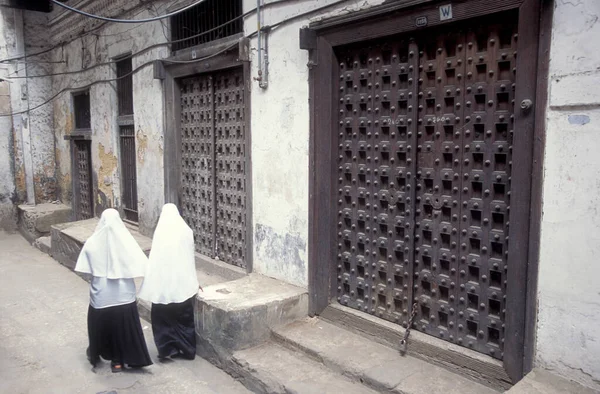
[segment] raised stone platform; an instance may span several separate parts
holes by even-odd
[[[225,366],[230,360],[231,354],[235,351],[256,345],[269,339],[272,330],[307,316],[308,312],[308,295],[306,290],[272,279],[256,274],[251,274],[243,278],[233,281],[204,288],[204,292],[198,294],[195,311],[196,327],[198,342],[198,354],[218,365]]]
[[[469,378],[482,384],[500,390],[510,389],[513,383],[507,375],[501,362],[488,356],[417,331],[413,330],[410,335],[409,345],[407,351],[409,355]],[[332,302],[320,315],[321,318],[343,329],[368,338],[390,348],[398,350],[400,341],[406,332],[402,326],[379,319],[369,314],[340,305]]]
[[[536,368],[527,375],[507,392],[511,394],[598,394],[600,392],[584,386],[574,381],[568,380],[553,374],[549,371]]]
[[[100,219],[95,218],[87,220],[53,225],[50,237],[43,237],[36,240],[35,246],[49,254],[56,260],[73,271],[80,252],[85,242],[93,233]],[[243,269],[196,255],[196,271],[200,285],[204,288],[214,285],[242,278],[247,275]],[[126,223],[125,224],[129,231],[145,253],[149,255],[152,244],[152,240],[139,232],[136,226]],[[150,312],[151,304],[142,300],[138,300],[138,308],[141,317],[148,321],[151,320]],[[135,280],[138,291],[143,281],[141,277]],[[85,275],[84,279],[89,280]]]
[[[47,204],[29,205],[22,205],[18,206],[18,227],[20,232],[28,242],[32,243],[37,239],[41,237],[50,235],[51,227],[56,224],[69,222],[71,218],[71,208],[63,204],[45,203]]]
[[[231,365],[230,372],[255,393],[283,393],[298,392],[331,393],[349,393],[446,394],[492,394],[501,392],[501,390],[485,386],[459,374],[410,356],[403,356],[396,350],[376,342],[369,338],[356,334],[318,318],[307,318],[273,330],[271,341],[252,348],[234,352]]]
[[[79,254],[84,243],[93,233],[100,219],[95,218],[87,220],[53,225],[51,231],[51,256],[64,265],[73,270]],[[127,227],[144,252],[148,255],[150,251],[152,243],[151,239],[142,235],[135,226],[126,223]]]

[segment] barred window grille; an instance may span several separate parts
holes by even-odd
[[[133,222],[138,222],[137,182],[135,129],[133,119],[134,108],[133,105],[132,61],[130,57],[116,62],[117,84],[118,113],[120,152],[122,199],[122,208],[126,219]]]
[[[87,130],[91,129],[90,102],[89,91],[73,94],[73,102],[75,121],[75,129],[80,130]]]
[[[120,127],[121,171],[122,185],[122,201],[124,213],[126,219],[134,222],[138,222],[137,184],[136,163],[136,150],[134,125]]]
[[[118,115],[129,115],[133,114],[133,96],[132,73],[132,61],[130,57],[117,62],[116,64],[117,72],[117,83],[118,105]]]
[[[242,0],[207,0],[194,7],[171,18],[172,41],[184,40],[173,44],[172,50],[175,51],[206,43],[243,32],[243,18],[234,19],[242,15]]]

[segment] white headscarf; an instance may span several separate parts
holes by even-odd
[[[85,243],[77,261],[75,271],[90,274],[96,277],[102,277],[110,279],[120,279],[142,277],[145,271],[148,259],[122,221],[117,211],[113,209],[107,209],[102,212],[101,218],[93,234]]]
[[[199,287],[195,264],[195,250],[193,232],[180,215],[177,207],[173,204],[166,204],[163,208],[154,234],[148,268],[138,297],[156,304],[180,303],[197,294]]]

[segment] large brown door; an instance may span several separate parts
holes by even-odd
[[[181,80],[180,84],[181,108],[181,211],[183,217],[194,231],[197,251],[209,257],[215,258],[242,267],[246,267],[246,167],[244,83],[242,69],[238,68],[209,74],[203,74]]]
[[[505,317],[512,312],[506,309],[507,273],[511,266],[508,256],[508,240],[514,122],[516,61],[518,43],[516,11],[414,33],[336,49],[339,71],[337,100],[339,119],[338,172],[338,228],[337,295],[340,303],[406,326],[414,304],[417,308],[414,326],[418,330],[502,359]]]

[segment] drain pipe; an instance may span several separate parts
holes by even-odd
[[[264,33],[264,70],[259,86],[264,89],[268,88],[269,65],[269,57],[268,53],[269,53],[268,47],[269,41],[269,35],[271,28],[270,26],[264,26],[262,29]]]
[[[258,77],[255,77],[254,80],[258,81],[259,85],[262,89],[266,89],[268,84],[266,78],[268,71],[265,72],[263,76],[263,60],[262,37],[262,32],[261,21],[262,17],[261,6],[262,0],[257,0],[257,22],[258,58]],[[266,60],[268,55],[265,52],[265,58]],[[266,41],[265,43],[265,50],[266,48]]]

